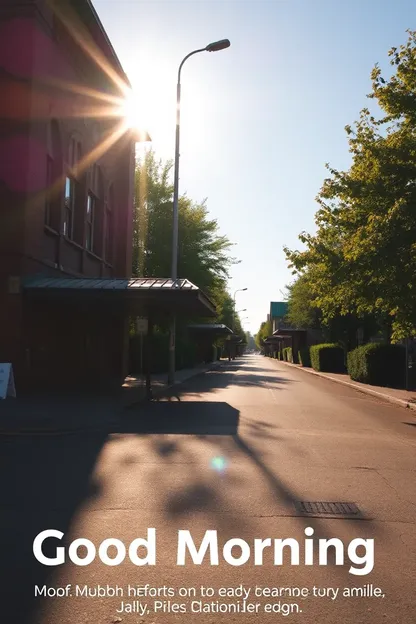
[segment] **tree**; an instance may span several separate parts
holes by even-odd
[[[290,324],[299,329],[320,328],[322,313],[315,303],[316,294],[313,283],[307,273],[300,274],[295,282],[287,286],[288,293],[288,308],[287,319]]]
[[[246,338],[247,348],[250,350],[254,350],[256,347],[255,339],[254,338],[249,331],[247,332],[246,333]]]
[[[170,181],[171,162],[164,163],[157,161],[153,151],[149,151],[136,168],[136,186],[133,228],[133,275],[148,277],[168,277],[171,273],[171,254],[172,244],[173,186]],[[229,254],[233,244],[226,237],[220,235],[217,221],[209,219],[206,201],[196,202],[184,195],[179,198],[179,229],[178,276],[188,279],[215,300],[226,290],[226,282],[229,277],[229,269],[236,260]]]
[[[394,340],[416,332],[416,292],[414,276],[416,271],[416,33],[411,31],[406,45],[390,50],[391,62],[397,72],[388,80],[384,79],[377,65],[372,72],[372,92],[369,97],[376,99],[385,115],[377,120],[365,107],[355,125],[345,127],[353,160],[351,168],[344,173],[327,166],[331,176],[325,180],[317,199],[320,207],[316,215],[317,232],[313,235],[302,233],[299,238],[307,246],[303,252],[285,248],[286,255],[295,273],[307,272],[316,292],[315,304],[322,310],[323,320],[328,320],[339,315],[355,315],[359,317],[370,314],[391,319]]]
[[[268,320],[269,321],[262,322],[258,332],[255,337],[255,342],[258,348],[260,349],[262,345],[262,343],[266,338],[272,334],[272,323]]]

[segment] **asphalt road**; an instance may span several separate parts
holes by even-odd
[[[0,437],[0,474],[1,622],[17,624],[139,624],[238,622],[274,623],[286,619],[297,624],[415,623],[416,619],[415,581],[416,577],[416,420],[413,412],[259,356],[247,356],[187,382],[163,400],[128,410],[122,423],[111,431],[56,436]],[[119,565],[107,566],[97,558],[87,566],[68,562],[57,567],[38,564],[31,550],[35,535],[48,528],[64,532],[65,540],[48,539],[43,549],[46,557],[55,557],[57,546],[67,545],[77,538],[88,538],[97,548],[107,538],[119,539],[128,547],[134,539],[147,537],[147,528],[156,528],[156,565],[135,566],[128,557]],[[188,550],[185,565],[177,565],[178,543],[188,530],[198,550],[207,529],[218,538],[218,565],[210,563],[208,550],[201,564],[193,563]],[[355,514],[305,516],[299,508],[299,501],[355,503]],[[316,544],[337,537],[338,562],[331,547],[326,566]],[[68,593],[62,597],[34,598],[36,584],[40,591]],[[277,539],[292,538],[292,552],[286,545],[281,563]],[[353,588],[381,596],[351,597],[344,595]],[[254,540],[265,539],[263,553],[257,541],[257,562],[254,557]],[[312,540],[312,553],[305,553],[305,539]],[[142,547],[136,551],[140,557],[153,554]],[[248,558],[244,565],[234,565],[242,555]],[[81,546],[77,553],[82,559],[88,551]],[[304,535],[308,526],[314,530],[313,537]],[[107,556],[114,557],[117,551],[112,545]],[[352,540],[367,540],[359,548]],[[244,539],[231,548],[233,538]],[[370,553],[374,539],[374,566]],[[241,592],[250,590],[245,603]],[[105,595],[84,596],[89,591]],[[198,612],[200,602],[208,611]],[[299,543],[299,566],[295,561]]]

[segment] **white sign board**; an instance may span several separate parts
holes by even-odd
[[[4,399],[8,396],[12,397],[16,397],[16,395],[12,365],[11,363],[0,363],[0,399]]]
[[[137,317],[136,320],[136,329],[137,333],[142,334],[147,334],[148,330],[148,320],[147,318]]]

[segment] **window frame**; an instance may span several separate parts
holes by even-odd
[[[95,194],[89,189],[87,196],[86,219],[85,245],[85,249],[90,253],[94,253],[94,237],[95,215],[96,210],[97,198]]]
[[[76,181],[68,172],[65,177],[64,198],[64,209],[63,230],[63,234],[65,238],[72,241],[74,232],[74,216],[75,212],[76,192]],[[68,181],[69,183],[70,192],[67,196]],[[69,224],[68,231],[66,230],[68,222]],[[69,214],[69,219],[66,218]]]
[[[111,265],[113,262],[113,246],[114,224],[114,213],[113,209],[114,197],[114,186],[112,182],[108,189],[108,196],[107,200],[105,204],[104,247],[104,261]]]
[[[49,228],[53,228],[53,194],[54,172],[55,163],[54,162],[54,158],[49,154],[47,154],[46,159],[46,179],[45,194],[44,217],[44,224]]]

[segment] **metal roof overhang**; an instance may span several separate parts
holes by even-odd
[[[273,333],[273,337],[277,337],[277,336],[281,338],[288,337],[292,334],[295,333],[306,333],[307,330],[303,329],[289,328],[280,328]]]
[[[210,324],[196,324],[188,325],[188,330],[193,333],[203,334],[213,336],[229,335],[233,334],[232,330],[224,324]]]
[[[264,339],[263,342],[270,342],[268,343],[279,341],[277,340],[283,338],[283,336],[271,335]]]
[[[36,276],[24,278],[23,283],[23,290],[30,296],[37,299],[59,302],[69,302],[91,304],[98,303],[113,304],[113,309],[118,309],[131,316],[152,313],[156,315],[168,312],[199,315],[205,317],[214,317],[216,313],[215,306],[205,294],[196,286],[188,280],[184,279],[175,280],[164,278],[65,278]]]

